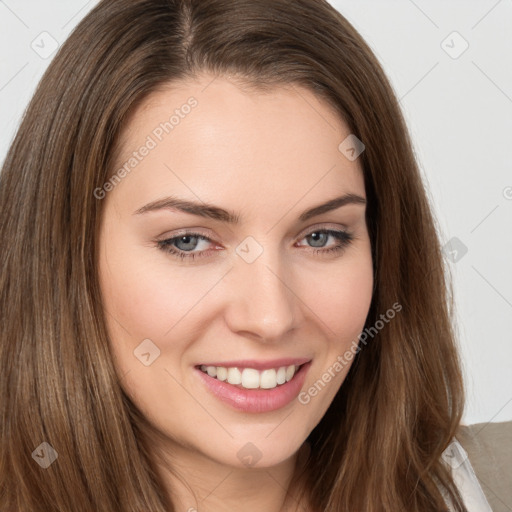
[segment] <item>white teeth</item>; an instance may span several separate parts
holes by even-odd
[[[221,381],[225,381],[227,379],[228,373],[227,369],[223,367],[217,367],[217,373],[216,378]]]
[[[285,366],[274,369],[268,369],[260,371],[250,368],[245,368],[241,371],[235,367],[230,368],[201,365],[201,370],[210,376],[216,378],[221,381],[226,381],[230,384],[235,385],[240,385],[247,389],[271,389],[290,381],[298,370],[299,366],[293,365]]]
[[[260,378],[260,387],[264,389],[271,389],[277,387],[277,373],[275,369],[267,369],[262,372]]]
[[[260,387],[260,375],[258,371],[254,369],[245,368],[242,373],[242,383],[241,381],[242,386],[248,389],[254,389]]]
[[[242,383],[242,375],[238,368],[228,368],[227,371],[227,380],[230,384],[237,385]]]

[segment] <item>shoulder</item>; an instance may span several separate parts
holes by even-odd
[[[512,508],[512,421],[501,423],[485,423],[460,426],[455,438],[442,456],[450,464],[454,478],[465,499],[469,512],[479,512],[485,510],[497,512],[509,512]],[[481,508],[486,506],[485,502],[489,502],[487,508]]]

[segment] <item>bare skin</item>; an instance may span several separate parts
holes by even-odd
[[[286,492],[302,446],[329,406],[350,368],[350,361],[334,374],[332,368],[339,355],[348,351],[364,327],[372,296],[373,278],[370,241],[365,220],[365,204],[350,203],[301,221],[301,212],[348,193],[366,198],[360,160],[350,161],[337,147],[351,132],[328,105],[307,90],[296,86],[274,88],[270,93],[241,90],[234,79],[204,75],[195,81],[174,83],[148,97],[131,118],[124,132],[117,170],[151,137],[156,142],[127,175],[106,194],[100,237],[99,270],[115,366],[123,389],[163,437],[154,450],[160,450],[196,495],[162,466],[161,473],[177,511],[221,512],[234,510],[279,512],[308,508]],[[217,399],[204,384],[196,366],[206,362],[245,359],[265,361],[296,356],[312,361],[301,389],[310,399],[305,403],[295,399],[280,409],[258,413],[241,411]],[[240,215],[237,225],[168,208],[137,213],[143,206],[171,195],[187,200],[215,205]],[[163,134],[157,128],[192,97],[198,102],[192,109],[184,108],[173,130]],[[249,443],[257,449],[257,461],[249,466],[239,453]],[[146,366],[134,355],[143,340],[150,340],[145,351],[153,361]],[[338,250],[327,251],[344,243],[325,230],[347,231],[353,238]],[[330,369],[331,379],[318,393],[307,392]],[[165,251],[171,244],[176,252],[196,255],[184,260]],[[198,233],[205,238],[180,239],[186,232]],[[250,263],[237,248],[246,247],[246,254],[258,256]],[[178,236],[165,247],[157,243]]]

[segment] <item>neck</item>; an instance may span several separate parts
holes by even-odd
[[[166,445],[162,449],[158,464],[159,472],[176,511],[226,512],[241,509],[245,512],[260,512],[264,510],[268,512],[290,512],[307,510],[301,491],[302,486],[292,481],[295,475],[300,475],[302,481],[305,475],[304,463],[309,451],[309,446],[305,443],[299,451],[277,465],[268,468],[248,467],[235,467],[222,464],[192,449],[167,440]]]

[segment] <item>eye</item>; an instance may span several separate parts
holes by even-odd
[[[320,229],[311,232],[302,239],[310,239],[314,245],[309,247],[314,248],[314,253],[330,254],[342,251],[354,240],[354,236],[350,233],[342,230]],[[337,242],[335,245],[328,248],[324,248],[329,237],[334,238]]]
[[[211,242],[211,240],[207,237],[198,233],[186,232],[179,236],[160,241],[157,244],[160,249],[169,253],[174,256],[182,259],[186,259],[188,258],[192,260],[197,257],[205,256],[206,250],[195,252],[191,252],[195,249],[197,249],[198,243],[203,242]]]
[[[211,239],[199,233],[191,232],[185,232],[178,236],[163,240],[157,242],[158,248],[182,260],[193,260],[196,258],[207,256],[210,252],[204,247],[213,242]],[[301,239],[302,240],[309,239],[314,245],[308,247],[316,254],[329,254],[338,252],[343,250],[354,240],[354,236],[348,232],[328,229],[316,229]],[[337,241],[334,246],[325,248],[326,243],[330,237]],[[197,250],[203,244],[203,250]],[[300,244],[299,247],[304,247]]]

